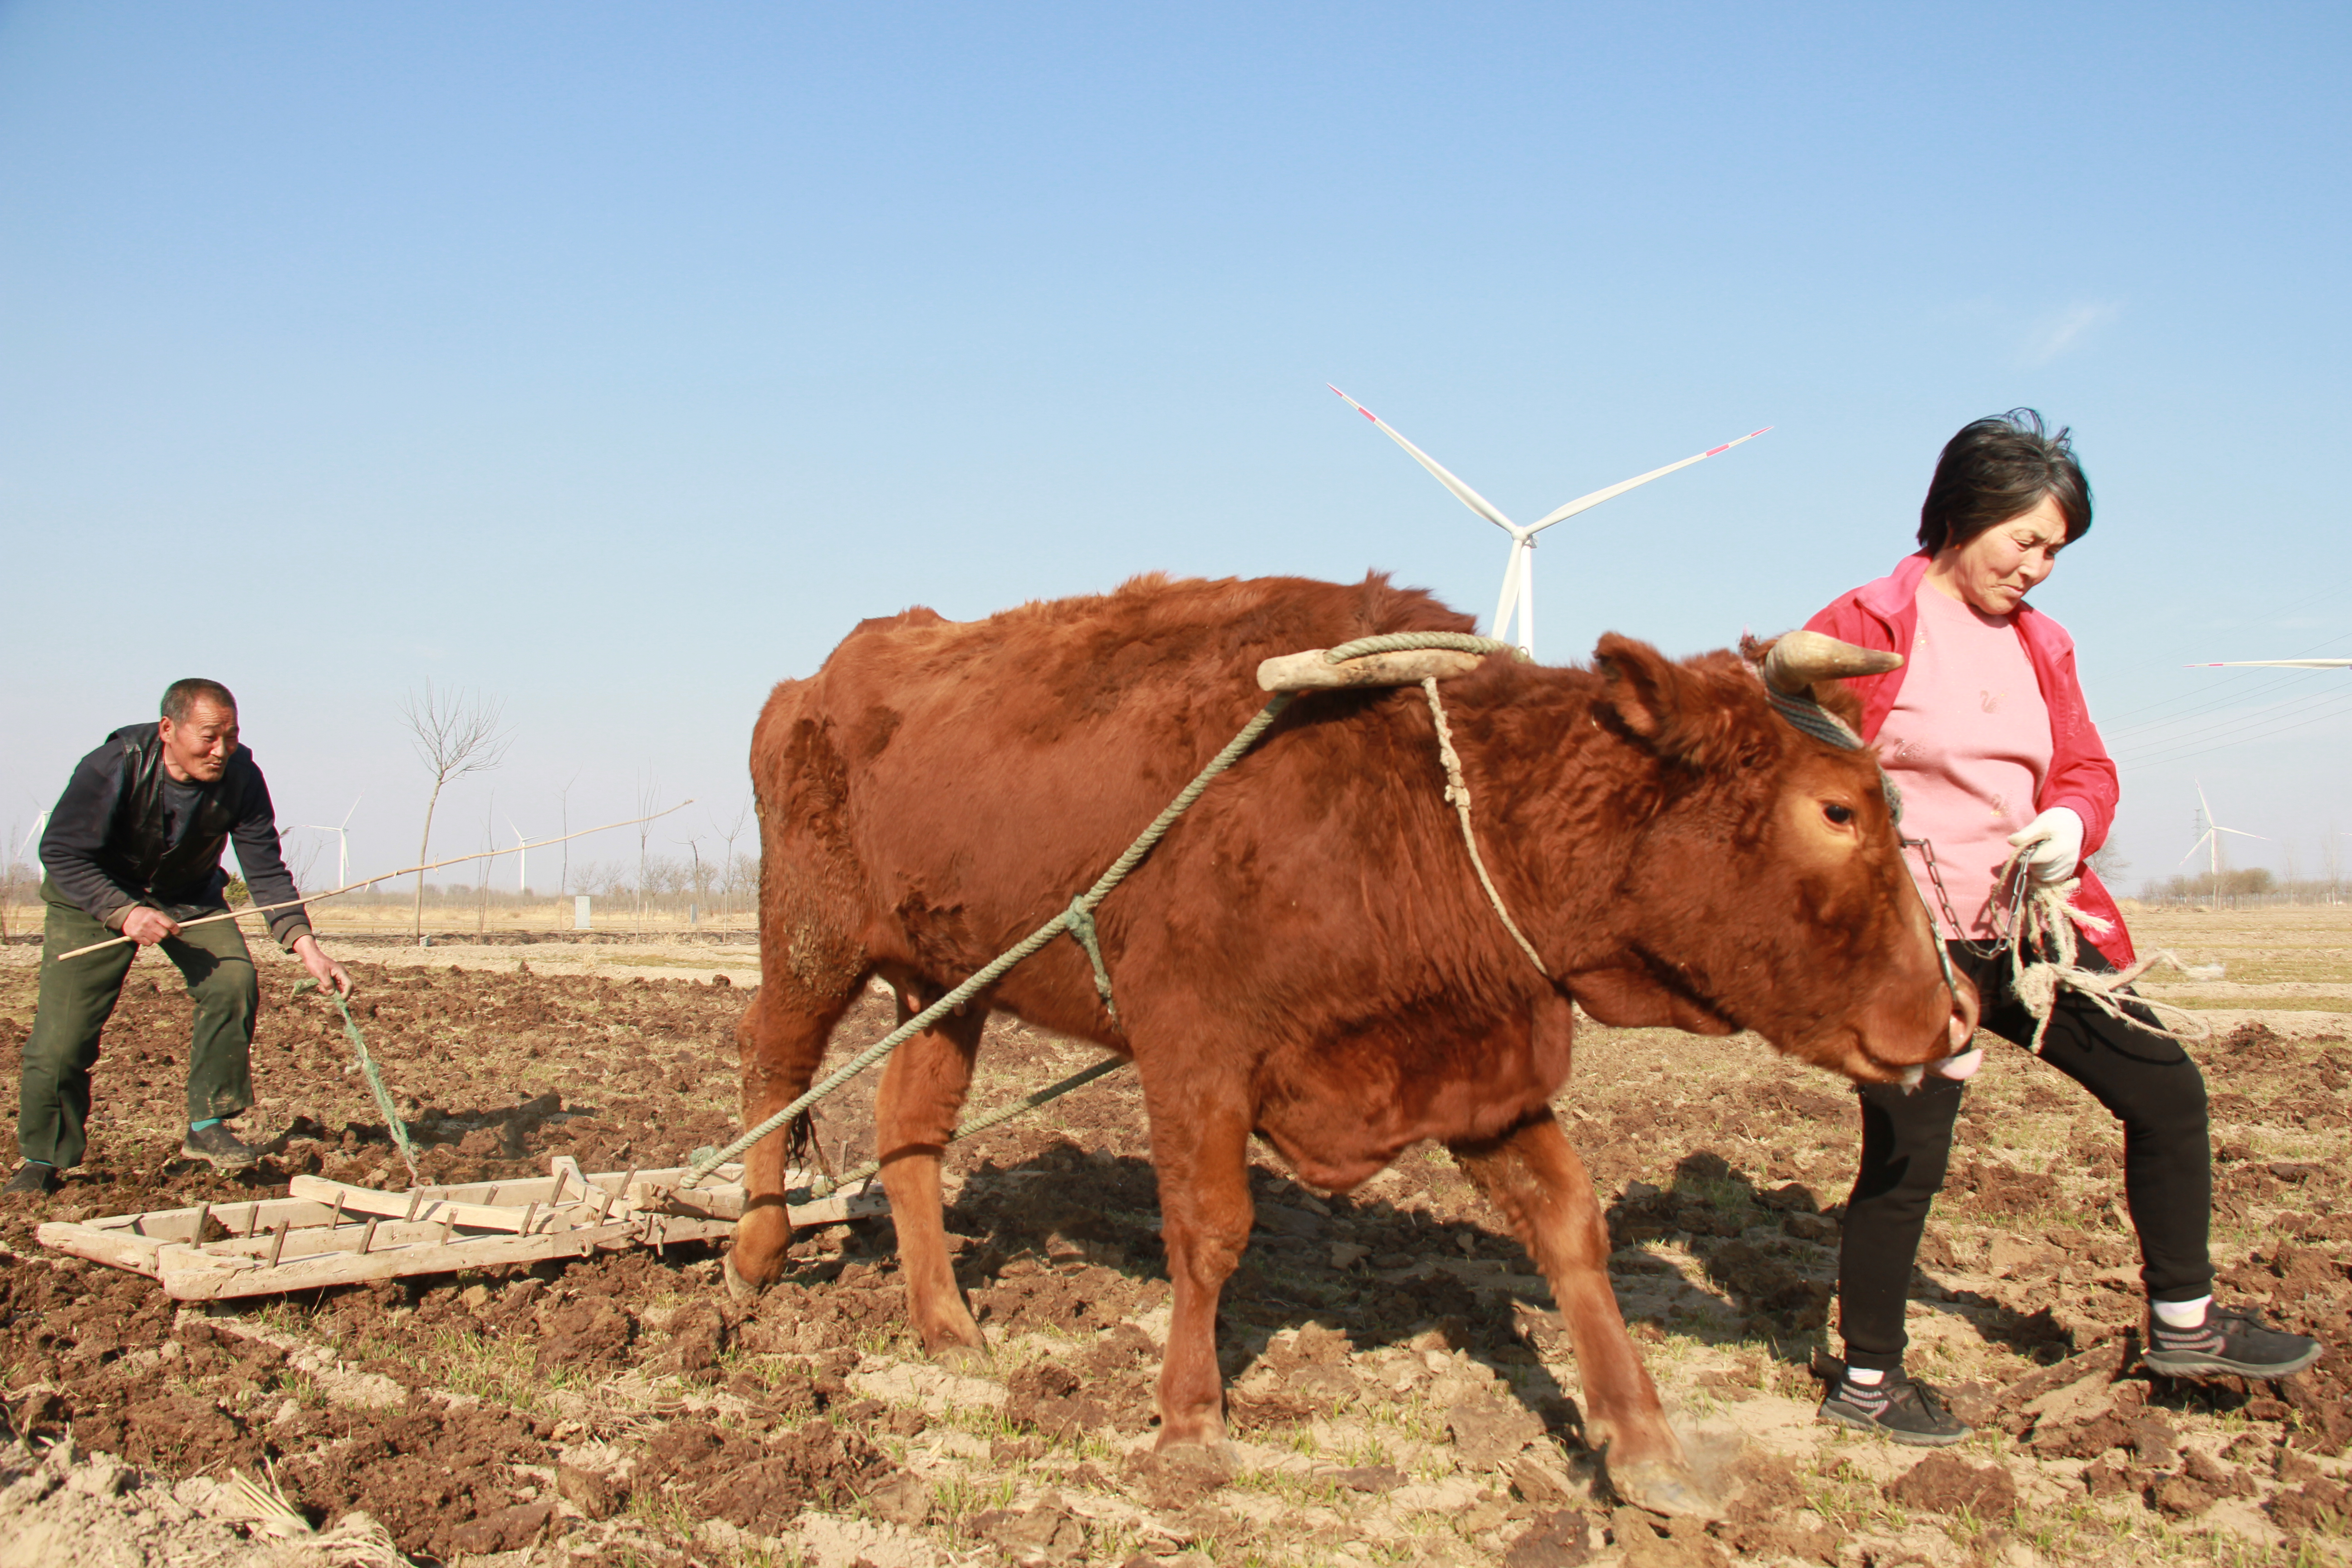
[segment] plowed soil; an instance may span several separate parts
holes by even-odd
[[[1224,1458],[1153,1458],[1150,1390],[1169,1300],[1140,1098],[1124,1073],[953,1151],[949,1228],[991,1359],[936,1367],[908,1342],[887,1219],[803,1236],[785,1283],[746,1310],[719,1289],[717,1251],[695,1247],[183,1310],[144,1279],[45,1253],[36,1222],[272,1194],[297,1171],[399,1188],[407,1181],[327,1006],[290,992],[299,971],[266,953],[255,1110],[240,1125],[269,1155],[249,1178],[226,1178],[178,1160],[189,1007],[168,966],[142,960],[104,1041],[90,1157],[61,1193],[0,1211],[0,1348],[9,1432],[117,1457],[158,1486],[266,1471],[316,1524],[364,1510],[417,1561],[556,1563],[1437,1563],[1696,1564],[2352,1560],[2352,1384],[2343,1349],[2281,1386],[2153,1380],[2135,1365],[2140,1307],[2114,1124],[2069,1083],[2000,1041],[1970,1090],[1956,1165],[1913,1287],[1914,1372],[1945,1387],[1980,1436],[1932,1458],[1812,1422],[1839,1220],[1857,1133],[1850,1093],[1754,1043],[1587,1026],[1561,1110],[1609,1206],[1619,1298],[1696,1457],[1728,1498],[1727,1517],[1702,1527],[1615,1508],[1581,1443],[1576,1365],[1528,1258],[1442,1152],[1418,1152],[1352,1195],[1308,1192],[1260,1151],[1258,1234],[1226,1296],[1221,1340],[1236,1444]],[[479,968],[356,964],[364,1026],[436,1183],[541,1172],[557,1152],[593,1171],[670,1164],[735,1131],[733,1028],[746,989],[698,980],[549,975],[476,954]],[[2222,1293],[2340,1348],[2352,1342],[2352,1046],[2246,1029],[2201,1051],[2214,1096]],[[1086,1065],[1093,1050],[999,1020],[985,1044],[976,1110]],[[0,1083],[14,1082],[33,1008],[33,969],[0,968]],[[870,1155],[870,1083],[830,1101],[819,1134],[836,1163]],[[843,1026],[835,1059],[888,1026],[889,1003],[871,995]],[[0,1489],[0,1556],[48,1501]]]

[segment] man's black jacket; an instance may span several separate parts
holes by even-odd
[[[144,905],[173,912],[221,907],[226,877],[219,864],[224,847],[234,837],[238,861],[256,905],[276,904],[300,896],[284,863],[267,784],[248,749],[236,746],[220,779],[208,784],[176,783],[166,773],[157,722],[121,728],[79,763],[41,839],[40,859],[67,899],[116,931],[132,908]],[[302,907],[296,905],[268,916],[272,936],[288,948],[310,929]]]

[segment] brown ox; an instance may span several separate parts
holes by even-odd
[[[1059,940],[889,1061],[877,1096],[877,1140],[917,1333],[932,1354],[983,1342],[953,1280],[944,1240],[940,1167],[991,1008],[1133,1057],[1148,1109],[1174,1305],[1158,1395],[1161,1447],[1223,1438],[1214,1312],[1253,1226],[1246,1143],[1262,1133],[1316,1186],[1350,1189],[1420,1140],[1442,1140],[1508,1221],[1552,1284],[1580,1365],[1588,1428],[1620,1493],[1664,1510],[1705,1508],[1622,1321],[1604,1269],[1609,1243],[1591,1184],[1547,1103],[1570,1075],[1573,1001],[1604,1023],[1759,1033],[1780,1049],[1862,1079],[1890,1080],[1948,1053],[1953,1010],[1924,910],[1906,877],[1872,758],[1805,737],[1770,710],[1755,675],[1727,652],[1676,662],[1612,634],[1591,668],[1536,667],[1495,656],[1444,688],[1487,867],[1553,980],[1537,973],[1481,893],[1444,792],[1431,714],[1418,689],[1304,694],[1097,912],[1120,1021],[1105,1013],[1083,949]],[[1151,575],[1102,596],[1032,605],[967,624],[919,610],[859,626],[813,678],[776,687],[757,726],[751,757],[762,829],[761,985],[740,1028],[745,1124],[767,1118],[810,1085],[834,1026],[870,975],[887,979],[907,1017],[1068,905],[1262,703],[1251,676],[1261,659],[1385,631],[1470,629],[1470,622],[1420,592],[1291,579],[1178,583]],[[753,1150],[728,1278],[740,1293],[777,1278],[789,1239],[781,1136]]]

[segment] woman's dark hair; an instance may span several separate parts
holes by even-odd
[[[2021,406],[2000,416],[1981,418],[1964,426],[1944,447],[1921,510],[1917,541],[1929,553],[1965,544],[1988,529],[2029,511],[2046,496],[2054,501],[2065,523],[2065,542],[2071,543],[2091,528],[2093,509],[2090,487],[2074,454],[2068,427],[2050,435],[2039,412]]]

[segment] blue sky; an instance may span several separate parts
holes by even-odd
[[[1789,626],[1904,553],[1937,448],[1967,418],[2027,403],[2075,427],[2099,521],[2036,597],[2076,634],[2094,708],[2125,763],[2126,882],[2170,870],[2189,844],[2194,780],[2272,865],[2315,868],[2323,832],[2351,827],[2352,676],[2186,671],[2188,660],[2352,652],[2352,532],[2344,526],[2347,70],[2352,17],[2342,6],[1016,7],[159,5],[0,2],[0,572],[12,641],[35,671],[0,777],[0,824],[28,827],[79,756],[184,672],[228,681],[289,823],[352,820],[358,867],[408,860],[426,781],[396,727],[399,699],[425,679],[501,696],[519,734],[507,766],[450,804],[448,849],[470,848],[487,803],[536,834],[571,777],[573,822],[627,815],[643,781],[732,816],[751,722],[773,679],[809,671],[857,618],[924,602],[954,617],[1112,584],[1133,573],[1394,574],[1490,612],[1505,544],[1322,388],[1343,386],[1518,517],[1769,423],[1773,434],[1552,530],[1538,554],[1540,651],[1564,660],[1614,628],[1685,653]]]

